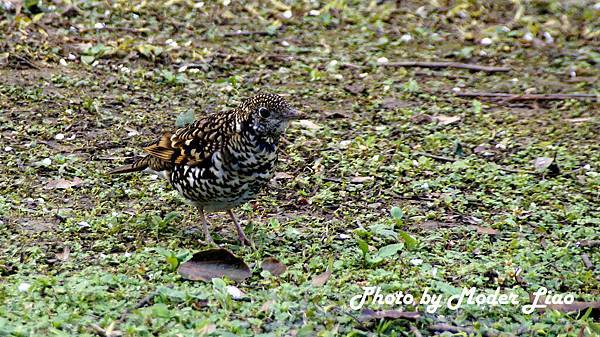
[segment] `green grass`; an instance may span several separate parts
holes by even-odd
[[[288,5],[276,1],[243,5],[207,2],[197,9],[192,1],[150,2],[84,2],[76,3],[81,12],[73,16],[62,15],[68,2],[42,3],[43,15],[25,7],[20,15],[0,12],[0,153],[0,336],[90,336],[117,331],[126,336],[380,336],[408,336],[433,334],[432,324],[469,327],[477,335],[590,336],[598,333],[593,316],[551,310],[524,315],[516,305],[480,308],[471,304],[455,311],[442,307],[435,313],[426,313],[423,307],[369,306],[370,310],[393,309],[422,312],[419,320],[391,319],[359,320],[361,312],[350,309],[348,301],[366,286],[380,286],[384,292],[434,293],[450,296],[464,287],[517,293],[522,304],[541,286],[561,294],[572,293],[577,301],[598,301],[600,296],[599,249],[579,244],[584,240],[600,240],[598,102],[588,101],[495,102],[455,97],[453,87],[465,92],[599,93],[599,13],[591,3],[461,1],[439,6],[408,1],[398,8],[390,0],[380,5],[346,1],[315,4],[293,3],[291,19],[282,16]],[[141,145],[186,118],[231,107],[260,90],[280,93],[313,122],[292,122],[282,149],[278,171],[290,175],[276,180],[254,201],[237,210],[257,248],[238,247],[234,227],[224,214],[210,214],[215,239],[250,264],[254,275],[236,287],[245,292],[244,300],[233,300],[225,289],[232,281],[206,283],[185,281],[176,273],[176,265],[203,248],[199,214],[184,202],[166,182],[147,175],[109,176],[105,172],[141,153]],[[394,68],[377,65],[382,56],[393,62],[403,60],[448,60],[511,67],[508,73],[475,73],[457,69]],[[533,173],[535,158],[555,156],[561,174]],[[262,271],[259,262],[272,255],[288,267],[278,278]],[[68,189],[47,189],[49,181],[83,179],[83,184]],[[332,275],[324,285],[313,285],[312,280],[325,271],[332,258]],[[460,120],[444,126],[429,116],[460,116]],[[239,29],[269,34],[226,36]],[[148,294],[156,294],[146,306],[132,310]],[[453,162],[439,161],[422,153],[455,158]],[[588,270],[581,259],[587,253],[594,267]],[[553,36],[553,43],[544,45],[544,31]],[[478,42],[485,37],[493,38],[489,47]],[[528,31],[536,38],[532,43],[523,38]],[[98,22],[112,29],[93,29]],[[400,41],[408,33],[413,40]]]

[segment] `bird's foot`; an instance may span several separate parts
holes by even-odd
[[[208,246],[214,246],[219,247],[219,245],[215,242],[210,234],[209,234],[205,236],[204,243],[205,244]]]

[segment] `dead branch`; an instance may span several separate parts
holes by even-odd
[[[538,174],[538,172],[525,170],[515,169],[497,165],[499,166],[497,166],[499,170],[511,173],[517,173],[534,174]]]
[[[600,247],[600,240],[581,240],[579,243],[581,247],[588,247],[592,248],[596,247]]]
[[[461,97],[474,97],[483,98],[502,99],[507,102],[510,101],[517,101],[540,100],[556,100],[579,99],[590,99],[593,101],[598,101],[599,99],[598,95],[592,94],[523,94],[521,95],[505,93],[476,92],[471,92],[463,93],[455,93],[456,96]]]
[[[27,57],[14,54],[11,55],[11,56],[33,69],[39,70],[40,68],[35,64]]]
[[[237,31],[225,33],[223,35],[224,37],[243,36],[254,36],[252,35],[265,36],[270,35],[270,33],[266,31],[241,31],[239,30]]]
[[[448,157],[435,155],[429,153],[421,152],[417,152],[416,155],[424,156],[427,157],[441,161],[448,162],[455,162],[456,160],[456,159]]]
[[[124,27],[104,26],[106,27],[98,28],[83,28],[79,29],[79,32],[82,33],[94,31],[109,31],[113,32],[115,31],[119,31],[131,33],[145,33],[150,32],[150,29],[146,28],[140,28]]]
[[[476,71],[491,72],[489,73],[498,72],[507,72],[511,70],[510,68],[506,67],[498,67],[464,63],[454,62],[432,62],[410,61],[406,61],[402,62],[397,62],[382,64],[382,66],[395,67],[410,67],[433,68],[451,68],[466,69]]]

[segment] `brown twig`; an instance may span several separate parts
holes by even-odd
[[[502,98],[505,102],[512,101],[544,100],[556,100],[579,99],[590,99],[593,101],[598,101],[598,95],[592,94],[525,94],[521,95],[505,93],[476,92],[468,92],[462,93],[458,92],[460,93],[455,93],[456,96],[461,97],[471,97],[499,99]]]
[[[80,34],[81,33],[93,31],[120,31],[134,33],[145,33],[150,32],[150,29],[146,28],[140,28],[124,27],[104,26],[106,27],[98,28],[83,28],[79,29]]]
[[[600,246],[600,240],[582,240],[578,243],[583,247],[589,247],[591,248]]]
[[[497,166],[499,170],[512,173],[517,173],[534,174],[538,174],[538,172],[525,170],[515,169],[497,165],[499,166]]]
[[[429,153],[422,152],[418,152],[414,154],[418,155],[423,156],[438,160],[446,162],[455,162],[457,159],[452,158],[443,156],[434,155]]]
[[[223,35],[224,37],[243,36],[253,36],[251,35],[265,36],[270,35],[270,33],[266,31],[241,31],[239,30],[237,31],[225,33]]]
[[[410,67],[433,68],[451,68],[466,69],[476,71],[491,72],[489,73],[498,72],[507,72],[511,70],[510,68],[506,67],[498,67],[464,63],[454,62],[432,62],[410,61],[406,61],[402,62],[397,62],[382,64],[382,66],[395,67]]]
[[[14,54],[12,56],[18,60],[18,61],[22,62],[28,66],[37,70],[41,69],[36,65],[27,57],[22,56]]]

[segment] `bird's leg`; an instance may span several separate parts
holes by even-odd
[[[203,224],[203,231],[205,236],[205,240],[207,243],[208,244],[215,244],[215,243],[209,231],[208,223],[205,216],[204,211],[202,208],[199,208]]]
[[[243,229],[235,216],[232,210],[227,211],[235,225],[238,234],[238,238],[242,246],[248,245],[252,245],[252,243],[246,236],[243,230]]]

